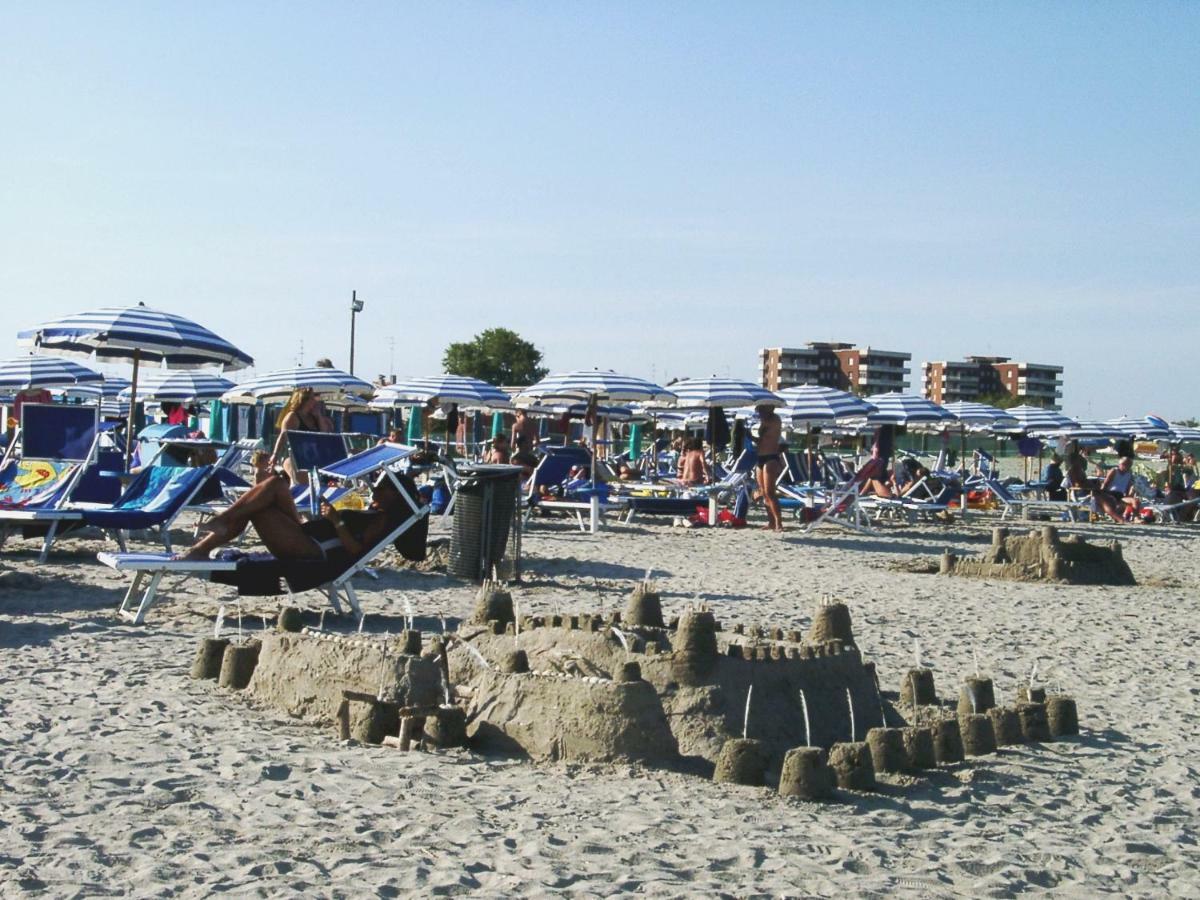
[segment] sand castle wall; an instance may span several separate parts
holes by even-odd
[[[1056,527],[1047,526],[1021,535],[1012,535],[1007,528],[994,528],[992,544],[987,552],[976,558],[961,558],[948,551],[942,556],[940,574],[1028,581],[1053,581],[1076,584],[1129,586],[1136,584],[1133,574],[1123,557],[1119,542],[1113,541],[1105,545],[1091,545],[1079,536],[1060,537]]]
[[[441,675],[438,665],[419,656],[402,654],[400,639],[384,640],[301,633],[264,633],[257,666],[246,691],[258,700],[296,717],[322,725],[333,724],[345,690],[379,696],[384,701],[402,706],[436,704],[442,698]]]

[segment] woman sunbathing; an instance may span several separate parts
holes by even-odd
[[[252,524],[266,548],[280,560],[321,560],[339,554],[357,558],[379,542],[399,524],[404,513],[402,498],[394,483],[385,474],[373,487],[371,505],[364,511],[342,513],[328,504],[322,503],[320,518],[307,522],[302,521],[290,492],[288,480],[275,474],[254,486],[225,511],[213,517],[201,530],[206,534],[180,559],[206,560],[214,549],[232,542]]]

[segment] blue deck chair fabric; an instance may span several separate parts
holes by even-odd
[[[414,448],[395,444],[383,443],[320,468],[320,474],[345,480],[364,478],[387,466],[396,465],[412,455]]]
[[[345,438],[342,434],[334,433],[297,431],[287,431],[287,440],[289,452],[296,470],[306,472],[314,468],[321,469],[346,459],[348,455]]]
[[[115,504],[108,509],[83,509],[83,520],[85,524],[108,529],[134,530],[160,526],[170,521],[190,500],[212,473],[213,466],[193,467],[151,466],[140,473],[129,485]]]

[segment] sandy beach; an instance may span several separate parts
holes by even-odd
[[[1002,896],[1052,888],[1067,895],[1196,896],[1200,891],[1197,838],[1200,791],[1194,749],[1200,730],[1195,674],[1200,536],[1193,527],[1078,526],[1069,530],[1097,539],[1120,538],[1139,587],[1109,588],[957,579],[903,571],[914,558],[983,550],[996,518],[977,517],[969,524],[887,527],[878,538],[825,529],[812,535],[676,528],[649,523],[586,536],[561,523],[538,522],[525,536],[525,582],[515,589],[523,610],[620,609],[632,584],[652,566],[669,612],[699,597],[728,622],[807,625],[819,596],[830,593],[851,605],[858,645],[877,664],[885,690],[897,690],[918,641],[946,699],[978,661],[1007,699],[1037,661],[1043,678],[1077,697],[1083,733],[1079,739],[1007,749],[871,795],[841,793],[839,803],[817,804],[782,799],[770,789],[721,786],[692,776],[624,766],[538,765],[463,752],[407,753],[350,743],[187,676],[196,642],[211,631],[221,601],[235,620],[232,590],[193,580],[172,585],[141,628],[120,624],[113,615],[127,581],[95,563],[100,540],[63,541],[48,565],[35,566],[33,545],[7,544],[0,579],[0,827],[0,894],[198,896],[227,891],[239,895],[397,896],[441,894],[836,895]],[[359,586],[369,630],[398,629],[408,597],[427,632],[472,610],[475,588],[433,572],[387,570]],[[243,604],[243,629],[257,629],[278,607],[274,601]],[[317,611],[323,598],[310,593],[300,599]]]

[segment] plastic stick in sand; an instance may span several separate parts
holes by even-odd
[[[1031,693],[1035,685],[1035,681],[1038,671],[1038,662],[1035,658],[1029,677],[1028,686]]]
[[[440,682],[442,687],[446,705],[449,706],[451,703],[451,697],[450,688],[446,674],[446,667],[441,664],[445,654],[440,654],[433,662],[438,666]]]
[[[846,692],[849,714],[850,731],[852,743],[856,741],[856,730],[853,700],[850,688],[846,687]]]
[[[490,669],[492,668],[488,662],[478,650],[469,642],[465,640],[461,642],[477,661],[486,669]]]
[[[413,608],[410,600],[407,594],[402,593],[401,596],[405,611],[406,630],[413,630]]]
[[[268,618],[264,615],[261,616],[262,621],[263,631],[268,631]]]
[[[886,713],[886,709],[880,688],[877,674],[874,682],[881,715],[881,727],[887,727]]]
[[[910,674],[910,680],[912,692],[914,717],[915,720],[919,711],[919,705],[918,684],[915,671]]]
[[[743,735],[743,739],[748,738],[748,726],[750,714],[751,702],[753,687],[753,683],[748,687],[744,712]]]
[[[979,659],[976,646],[972,644],[972,651],[974,663],[975,674],[976,678],[980,678],[980,670]]]
[[[627,639],[620,629],[614,626],[610,626],[611,631],[615,635],[625,651],[629,652],[630,648]]]
[[[226,608],[224,604],[221,604],[219,608],[215,623],[214,632],[214,639],[219,639],[220,635],[226,616]]]
[[[438,615],[440,623],[441,632],[444,634],[447,632],[446,620],[442,611],[439,611]]]
[[[805,733],[805,746],[811,746],[811,742],[810,723],[807,702],[804,690],[800,688],[799,693],[804,723]]]
[[[648,590],[651,581],[652,573],[652,567],[648,567],[645,573],[643,581],[644,588]]]
[[[357,633],[362,634],[365,621],[365,614],[361,614],[359,618],[357,629]]]
[[[377,700],[381,702],[384,700],[387,668],[386,663],[388,656],[388,648],[386,642],[382,646],[381,650],[382,654],[382,658],[385,664],[382,668],[380,685],[377,694]]]
[[[238,637],[239,644],[243,642],[243,621],[241,601],[240,598],[237,602]]]
[[[972,683],[968,682],[967,687],[968,696],[971,704],[972,714],[978,714],[975,688]]]
[[[322,609],[319,616],[318,629],[320,632],[324,632],[325,628],[325,620],[327,612],[327,609]]]

